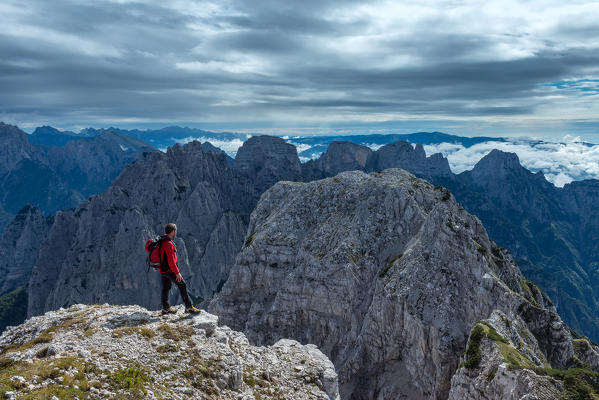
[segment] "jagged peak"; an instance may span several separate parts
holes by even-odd
[[[286,163],[291,163],[294,171],[299,170],[301,167],[296,147],[292,144],[288,143],[282,138],[268,135],[262,135],[258,136],[253,136],[244,142],[237,152],[233,164],[233,169],[244,170],[255,168],[257,163],[263,165],[266,160],[279,160],[286,159]]]
[[[19,126],[9,124],[5,124],[5,123],[0,121],[0,133],[4,134],[15,135],[26,138],[27,134],[18,127]]]
[[[37,206],[32,205],[28,203],[26,205],[22,207],[22,208],[18,213],[17,215],[22,215],[34,213],[37,214],[39,213],[40,215],[42,214],[40,210]]]
[[[496,149],[492,149],[489,153],[482,157],[474,167],[474,169],[488,168],[488,167],[508,169],[512,170],[522,168],[520,163],[519,158],[516,153],[510,152],[506,152]]]
[[[61,131],[58,129],[48,125],[44,125],[39,127],[38,127],[33,131],[32,135],[50,134],[51,135],[72,135],[75,133],[66,131]]]
[[[243,143],[242,147],[247,146],[247,147],[256,146],[260,146],[266,144],[276,144],[283,145],[281,144],[289,145],[285,140],[280,137],[268,135],[259,135],[257,136],[253,136],[249,138]],[[292,145],[291,145],[291,146],[296,147]]]
[[[534,175],[521,165],[518,157],[516,153],[502,151],[497,149],[493,149],[476,163],[472,170],[466,173],[472,174],[474,176],[492,176],[505,177],[517,173],[527,172],[531,175]]]

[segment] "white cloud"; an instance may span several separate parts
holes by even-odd
[[[208,72],[212,73],[221,72],[225,72],[235,74],[244,74],[248,73],[263,74],[270,74],[270,65],[268,61],[256,56],[248,55],[240,55],[234,54],[223,60],[196,61],[182,62],[176,62],[175,65],[176,69],[184,70],[190,72],[196,72],[203,73]]]
[[[309,150],[312,146],[307,144],[295,143],[291,141],[288,141],[288,143],[290,143],[294,145],[296,147],[297,153],[300,153],[304,151]]]
[[[460,145],[445,143],[437,145],[424,145],[427,155],[440,152],[447,157],[451,168],[454,173],[458,173],[472,169],[479,160],[493,149],[516,153],[522,165],[533,172],[542,171],[548,180],[559,187],[574,180],[591,179],[599,179],[599,145],[591,145],[580,142],[578,138],[567,136],[563,142],[546,142],[531,138],[510,139],[506,142],[483,142],[467,148]]]
[[[370,148],[374,151],[378,150],[380,148],[384,146],[380,144],[376,144],[370,143],[372,144],[366,144],[364,145]]]
[[[239,148],[243,145],[244,141],[240,139],[224,140],[220,140],[212,138],[204,137],[193,137],[192,136],[179,140],[173,139],[176,143],[185,144],[195,140],[202,142],[208,142],[224,151],[231,157],[235,157],[236,154]]]

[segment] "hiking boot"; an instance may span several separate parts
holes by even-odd
[[[177,312],[176,308],[170,307],[167,309],[162,309],[161,314],[163,315],[172,314],[176,314]]]
[[[185,311],[188,313],[193,314],[199,314],[200,312],[201,311],[197,308],[193,306],[189,306],[191,307],[187,307]]]

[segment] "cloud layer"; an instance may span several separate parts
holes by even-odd
[[[516,153],[522,165],[533,172],[542,171],[547,179],[556,186],[561,187],[574,180],[591,179],[599,179],[599,145],[591,144],[582,142],[577,138],[566,136],[562,142],[549,142],[523,138],[515,139],[509,139],[505,142],[486,142],[477,144],[468,148],[450,143],[444,143],[436,145],[424,145],[425,152],[429,155],[440,152],[448,158],[452,172],[457,173],[472,169],[479,160],[493,149]]]
[[[137,125],[166,122],[230,124],[277,128],[300,127],[322,130],[352,121],[376,125],[385,121],[423,121],[423,129],[442,120],[439,129],[464,134],[482,129],[527,132],[542,130],[560,132],[597,132],[599,60],[599,3],[549,0],[524,2],[504,0],[460,2],[438,1],[294,1],[206,0],[137,2],[125,0],[85,2],[32,0],[25,2],[7,0],[0,5],[4,23],[0,35],[0,119],[26,127],[48,123],[64,127],[79,125]]]

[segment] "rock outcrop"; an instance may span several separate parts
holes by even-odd
[[[426,178],[434,176],[448,176],[452,174],[449,165],[448,160],[439,153],[427,157],[422,145],[418,144],[414,147],[409,143],[399,141],[380,147],[373,155],[368,171],[382,171],[389,168],[401,168],[409,171],[417,176]]]
[[[420,177],[427,178],[434,176],[451,176],[451,171],[447,160],[439,153],[427,157],[422,145],[418,143],[414,148],[410,143],[400,141],[387,144],[373,152],[370,148],[346,141],[334,141],[328,147],[326,152],[317,159],[308,161],[302,165],[304,180],[308,181],[333,176],[341,172],[355,170],[360,170],[365,172],[382,171],[389,168],[400,168],[405,169]]]
[[[364,170],[368,168],[372,157],[372,149],[347,141],[335,141],[330,143],[325,153],[315,160],[311,160],[302,165],[303,173],[307,181],[333,176],[340,172],[354,170]]]
[[[32,146],[27,139],[27,134],[19,129],[15,126],[6,124],[0,121],[0,175],[2,175],[16,166],[22,159],[35,159],[36,155]]]
[[[0,333],[9,324],[20,323],[25,320],[27,312],[27,288],[32,269],[38,259],[41,242],[45,240],[53,221],[53,217],[44,217],[38,208],[26,205],[18,214],[5,228],[0,238],[0,305]]]
[[[294,181],[302,178],[302,170],[295,146],[286,142],[282,139],[270,136],[254,136],[247,140],[239,149],[233,163],[233,170],[243,178],[245,183],[250,186],[253,198],[251,203],[253,207],[263,192],[280,180],[290,180]],[[249,208],[248,213],[252,211]]]
[[[98,399],[102,398],[193,399],[339,399],[337,377],[332,362],[313,345],[302,345],[293,340],[283,339],[268,347],[251,346],[245,336],[226,327],[217,327],[217,317],[204,312],[196,316],[185,315],[181,307],[177,314],[164,316],[137,306],[94,306],[75,305],[67,310],[61,309],[30,319],[20,326],[8,328],[0,338],[0,395],[4,398],[51,398],[55,396],[62,398]]]
[[[599,358],[598,347],[592,344],[586,339],[574,339],[575,356],[572,360],[571,366],[576,368],[566,370],[552,368],[541,348],[537,339],[543,337],[530,331],[527,323],[519,317],[512,319],[498,311],[494,311],[488,319],[478,322],[472,329],[467,348],[459,368],[453,377],[449,400],[473,399],[481,400],[528,399],[550,400],[557,399],[590,398],[599,390],[599,375],[596,371]],[[553,329],[559,335],[559,329]],[[560,323],[556,321],[558,328]]]
[[[227,282],[209,307],[210,311],[219,315],[223,323],[245,332],[249,339],[259,344],[273,343],[284,337],[318,345],[332,360],[339,374],[342,397],[356,399],[380,398],[443,399],[449,395],[452,377],[457,368],[473,325],[498,310],[512,320],[522,318],[529,330],[541,338],[536,345],[553,368],[566,368],[574,363],[574,348],[569,330],[560,320],[548,298],[523,277],[508,252],[491,241],[479,220],[466,212],[446,189],[432,185],[400,169],[390,169],[381,173],[345,172],[335,177],[308,183],[279,182],[264,194],[252,214],[245,243]]]

